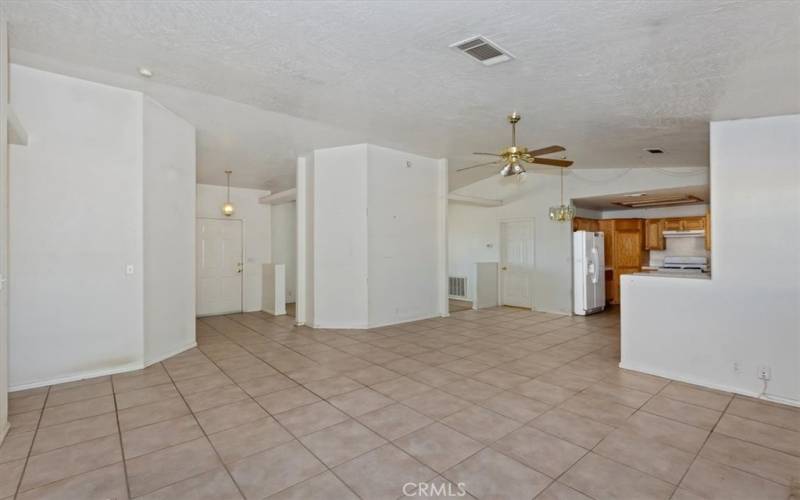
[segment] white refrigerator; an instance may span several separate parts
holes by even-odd
[[[574,285],[574,313],[578,315],[586,315],[602,311],[605,306],[605,299],[604,236],[602,232],[578,231],[573,233]]]

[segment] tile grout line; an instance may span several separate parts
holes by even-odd
[[[13,497],[16,499],[19,495],[21,486],[23,481],[32,452],[41,423],[50,393],[51,387],[53,386],[48,386],[40,412],[33,438],[29,447],[17,484]]]
[[[125,454],[125,450],[122,438],[122,431],[119,420],[119,411],[117,403],[117,394],[115,390],[113,376],[110,381],[111,385],[112,393],[114,404],[114,411],[121,456],[123,467],[123,471],[125,486],[127,492],[128,498],[132,498],[129,481],[127,467],[127,462]]]

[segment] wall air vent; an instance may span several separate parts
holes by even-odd
[[[475,59],[485,65],[489,66],[512,60],[513,56],[493,42],[482,36],[475,36],[451,45],[450,47],[463,53]]]

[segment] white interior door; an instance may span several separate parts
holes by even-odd
[[[242,312],[242,287],[243,265],[242,242],[242,221],[236,220],[197,218],[197,302],[196,307],[198,316]]]
[[[534,225],[532,219],[501,222],[500,276],[501,298],[501,303],[505,305],[528,308],[532,308],[532,282],[534,266]]]

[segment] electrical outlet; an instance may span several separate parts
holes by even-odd
[[[741,362],[739,361],[734,361],[732,368],[733,372],[737,374],[741,373]]]
[[[761,380],[767,380],[767,381],[771,379],[771,369],[768,365],[763,365],[758,367],[758,378]]]
[[[134,273],[134,265],[130,264],[128,264],[127,266],[126,264],[125,274],[129,275],[133,275]]]

